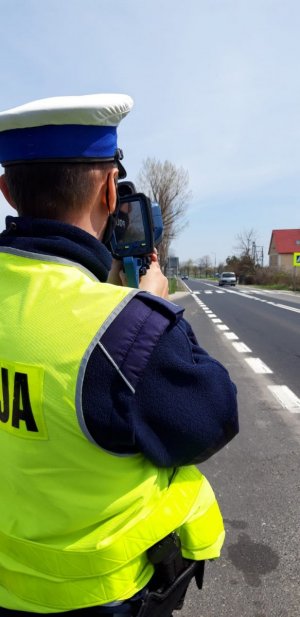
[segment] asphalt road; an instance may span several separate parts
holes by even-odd
[[[189,280],[187,293],[177,294],[171,300],[185,307],[185,316],[190,322],[201,346],[225,365],[238,389],[240,424],[240,433],[227,447],[200,467],[210,481],[217,495],[224,518],[226,539],[221,558],[207,564],[203,591],[197,591],[193,584],[189,590],[183,609],[173,614],[177,617],[300,617],[300,498],[299,460],[300,432],[299,382],[300,354],[300,297],[286,295],[253,293],[246,288],[221,289],[210,283]],[[278,398],[271,389],[275,386],[285,386],[296,398]],[[250,351],[239,351],[235,343],[243,343]],[[297,311],[271,304],[271,302],[288,306]],[[252,358],[260,360],[252,365],[246,361]],[[265,367],[273,372],[255,372]],[[230,338],[230,332],[237,338]]]
[[[254,291],[248,287],[219,287],[214,283],[207,283],[199,281],[189,281],[189,288],[199,293],[199,297],[238,337],[242,341],[249,346],[255,357],[259,357],[276,375],[278,380],[293,390],[300,396],[300,295],[265,291]]]

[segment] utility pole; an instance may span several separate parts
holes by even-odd
[[[262,267],[263,267],[264,255],[263,250],[263,246],[257,246],[255,242],[252,242],[252,258],[254,262],[255,265],[259,265]]]

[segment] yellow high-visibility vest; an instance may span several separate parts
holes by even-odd
[[[129,598],[146,585],[154,570],[146,556],[146,549],[176,528],[182,540],[184,556],[193,559],[208,559],[218,557],[224,538],[223,522],[213,491],[204,476],[193,466],[174,469],[157,468],[141,454],[119,456],[104,450],[95,443],[85,427],[81,404],[84,373],[90,355],[108,325],[137,291],[101,283],[77,264],[60,259],[7,249],[0,249],[0,353],[1,375],[0,402],[1,498],[0,519],[0,606],[16,610],[50,613],[92,606]]]

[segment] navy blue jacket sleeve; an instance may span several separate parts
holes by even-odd
[[[226,369],[199,346],[190,325],[178,314],[175,319],[164,318],[163,333],[156,331],[157,313],[164,310],[148,306],[128,348],[124,364],[135,357],[138,369],[135,378],[134,388],[130,388],[98,346],[94,350],[87,367],[83,389],[83,412],[87,428],[95,441],[102,447],[117,454],[126,454],[141,452],[157,466],[169,467],[203,462],[227,444],[238,433],[238,422],[236,388],[232,382]],[[121,314],[117,325],[119,341],[128,333],[128,310],[126,316]],[[139,340],[144,343],[146,332],[155,334],[149,356],[143,354],[144,344],[139,345]],[[137,297],[133,301],[136,305],[144,300]],[[131,349],[139,352],[134,356]]]

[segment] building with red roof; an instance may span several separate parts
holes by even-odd
[[[289,270],[293,269],[293,253],[300,253],[300,229],[284,229],[282,230],[273,230],[272,233],[269,248],[269,266],[283,270]]]

